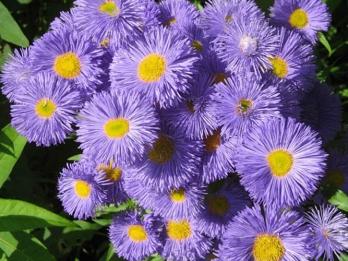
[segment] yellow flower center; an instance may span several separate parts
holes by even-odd
[[[271,152],[270,152],[268,156],[267,157],[268,164],[271,171],[274,176],[278,177],[282,177],[286,176],[291,169],[293,165],[293,157],[288,151],[282,150],[276,150]]]
[[[225,196],[219,195],[208,195],[205,200],[206,200],[207,207],[209,212],[214,215],[222,217],[229,211],[230,207],[229,201],[228,200]]]
[[[47,98],[42,98],[36,103],[35,108],[35,112],[38,117],[44,119],[48,119],[52,117],[57,109],[57,107],[55,103],[51,100]]]
[[[112,181],[116,182],[116,181],[120,180],[120,179],[122,175],[122,169],[118,167],[114,168],[113,169],[112,164],[109,165],[101,164],[98,166],[98,170],[103,171],[107,178]]]
[[[118,118],[114,119],[109,119],[104,125],[104,132],[107,136],[108,138],[113,139],[119,139],[125,136],[129,131],[129,121],[123,118]]]
[[[144,227],[141,225],[130,225],[128,228],[128,236],[132,241],[137,243],[145,241],[147,238],[147,234]]]
[[[91,193],[91,188],[90,184],[85,181],[81,180],[76,180],[74,185],[74,189],[75,193],[79,198],[84,199],[89,198],[89,197]]]
[[[81,63],[79,58],[75,53],[71,52],[68,52],[63,54],[59,55],[55,58],[53,69],[57,75],[65,79],[73,79],[79,76],[81,72]]]
[[[254,260],[257,261],[280,261],[283,257],[285,253],[285,249],[283,244],[281,240],[278,236],[266,234],[261,234],[256,237],[256,238],[253,245],[253,251],[252,249]]]
[[[199,52],[203,51],[203,45],[200,41],[196,40],[195,39],[192,43],[192,47],[197,51]]]
[[[190,223],[186,220],[170,220],[167,224],[167,234],[170,239],[179,241],[188,239],[192,234],[191,229]]]
[[[225,17],[225,21],[228,25],[229,24],[233,21],[233,19],[232,15],[226,15]]]
[[[273,72],[277,77],[281,78],[285,78],[288,74],[288,65],[286,61],[280,57],[278,56],[275,57],[270,59],[273,68]]]
[[[327,173],[327,179],[328,183],[333,185],[337,188],[341,188],[344,184],[345,182],[345,178],[344,174],[341,170],[337,169],[332,169],[334,170],[329,170]]]
[[[168,20],[163,23],[164,26],[169,27],[177,22],[176,18],[174,17],[169,18]]]
[[[192,100],[187,100],[186,105],[188,109],[191,113],[194,113],[195,111],[194,104]]]
[[[174,190],[170,193],[170,197],[171,201],[173,201],[175,203],[180,203],[184,202],[186,198],[185,195],[185,190],[183,189],[177,189],[179,190]]]
[[[220,130],[216,130],[212,135],[210,135],[204,139],[205,148],[208,152],[212,152],[216,151],[219,146],[220,146],[221,142]]]
[[[240,114],[245,114],[252,106],[253,102],[249,99],[241,99],[238,105],[238,108],[237,109]]]
[[[161,55],[153,53],[148,55],[141,60],[138,66],[138,70],[137,71],[139,79],[147,83],[150,83],[159,81],[164,74],[166,69],[166,62],[165,58]]]
[[[227,78],[225,74],[226,73],[216,73],[214,76],[214,84],[225,82],[226,78]]]
[[[307,12],[304,10],[300,8],[297,9],[292,12],[292,13],[289,18],[289,22],[291,26],[298,29],[302,29],[307,26],[309,21]]]
[[[161,164],[165,163],[171,159],[174,153],[175,148],[172,139],[169,137],[161,134],[157,140],[155,142],[152,149],[150,151],[148,156],[150,160],[154,161],[156,163]]]
[[[114,1],[107,0],[99,6],[99,11],[113,17],[117,16],[120,12],[120,10]]]
[[[100,46],[104,48],[107,48],[108,47],[110,43],[110,39],[108,38],[103,39],[100,43]]]

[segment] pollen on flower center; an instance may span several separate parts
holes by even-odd
[[[85,181],[81,180],[76,180],[74,185],[74,189],[75,193],[79,198],[84,199],[89,198],[89,197],[91,193],[91,188],[90,184]]]
[[[170,239],[179,241],[184,240],[190,237],[192,234],[190,223],[186,220],[180,220],[176,221],[174,220],[170,220],[167,224],[167,234]]]
[[[253,104],[252,100],[248,99],[241,99],[239,102],[237,110],[240,114],[244,114],[247,113],[252,106]]]
[[[117,16],[120,12],[120,10],[114,1],[107,0],[99,6],[99,11],[113,17]]]
[[[199,52],[203,51],[203,46],[202,42],[199,41],[199,40],[196,40],[192,41],[192,46],[195,50]]]
[[[216,130],[212,135],[210,135],[204,139],[205,149],[209,152],[213,152],[220,146],[221,142],[220,130]]]
[[[251,55],[255,53],[257,49],[258,45],[257,39],[254,38],[247,35],[245,35],[241,37],[239,45],[240,49],[241,50],[243,54],[247,55]]]
[[[129,121],[123,118],[118,118],[114,119],[110,119],[105,123],[103,127],[104,131],[108,138],[113,139],[119,139],[125,136],[129,131]]]
[[[144,227],[141,225],[130,225],[128,228],[128,236],[132,241],[137,243],[142,242],[146,240],[147,240],[147,234]]]
[[[261,234],[256,237],[256,238],[253,245],[253,251],[252,249],[254,260],[257,261],[280,261],[283,257],[285,253],[285,248],[281,240],[278,236],[267,234]]]
[[[293,157],[288,151],[282,150],[277,150],[270,152],[267,157],[268,164],[271,171],[274,176],[278,177],[282,177],[286,176],[291,169],[293,165]]]
[[[51,118],[54,114],[56,112],[57,108],[56,104],[51,100],[47,98],[42,98],[36,103],[35,108],[35,112],[38,117],[43,119],[47,119]]]
[[[177,22],[176,18],[174,17],[172,17],[170,18],[163,23],[163,25],[169,27]]]
[[[226,78],[227,78],[225,74],[226,73],[215,73],[214,78],[214,84],[221,83],[221,82],[225,82]]]
[[[166,70],[166,62],[165,58],[161,55],[153,53],[152,53],[143,58],[139,63],[137,71],[139,79],[147,83],[150,83],[159,81],[164,74]]]
[[[56,57],[54,62],[53,69],[57,75],[65,79],[73,79],[79,76],[81,72],[81,63],[79,57],[73,52],[67,52]]]
[[[187,109],[192,113],[196,112],[195,111],[194,104],[192,100],[187,100],[186,103]]]
[[[229,24],[233,21],[233,16],[229,14],[230,15],[226,15],[225,17],[225,21],[228,25]]]
[[[171,159],[174,153],[175,148],[173,142],[171,138],[162,134],[161,134],[157,140],[155,142],[152,149],[150,151],[148,156],[150,160],[154,161],[156,163],[161,164],[165,163]]]
[[[177,189],[179,190],[174,190],[170,193],[170,197],[171,201],[175,202],[176,203],[180,203],[184,202],[186,198],[185,195],[185,190],[183,189]]]
[[[275,57],[270,59],[273,68],[273,72],[277,77],[281,78],[285,78],[288,74],[288,65],[286,61],[280,57],[278,56]]]
[[[227,197],[220,195],[209,195],[205,198],[208,209],[208,210],[211,214],[222,217],[229,211],[230,207]]]
[[[110,180],[115,182],[119,180],[121,180],[120,179],[122,175],[122,169],[118,167],[113,168],[111,164],[110,165],[100,164],[97,169],[105,173],[106,177]]]
[[[309,21],[308,19],[308,15],[306,11],[300,8],[294,10],[290,16],[289,18],[289,22],[291,26],[298,29],[302,29],[307,26]]]

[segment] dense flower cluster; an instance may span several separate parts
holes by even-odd
[[[6,64],[1,77],[3,92],[11,102],[12,125],[31,142],[41,146],[57,145],[75,133],[83,153],[80,160],[68,165],[61,172],[58,183],[58,195],[66,212],[79,219],[94,217],[97,209],[109,204],[118,204],[130,199],[135,202],[134,210],[115,216],[109,230],[109,236],[118,255],[130,260],[140,260],[157,253],[169,260],[254,260],[263,261],[332,259],[348,248],[348,219],[332,206],[324,204],[309,211],[301,206],[315,197],[323,200],[319,187],[330,186],[344,190],[348,189],[348,156],[328,147],[341,128],[341,111],[339,98],[328,87],[316,81],[314,49],[318,32],[328,30],[330,18],[326,5],[319,0],[276,0],[268,18],[252,0],[211,0],[201,12],[186,0],[164,0],[158,3],[151,0],[76,0],[72,9],[53,21],[48,32],[27,49],[16,51]]]

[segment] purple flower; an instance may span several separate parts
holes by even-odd
[[[301,123],[297,123],[293,118],[286,119],[277,119],[271,120],[260,127],[247,134],[238,150],[236,154],[236,168],[241,177],[241,183],[250,194],[251,197],[258,202],[262,202],[267,205],[286,206],[296,206],[311,196],[315,191],[321,178],[323,177],[326,165],[326,154],[321,147],[322,143],[317,133],[307,126]]]
[[[314,257],[317,261],[321,258],[332,261],[335,260],[335,256],[338,258],[341,253],[348,250],[348,243],[347,239],[348,235],[348,218],[335,207],[330,205],[329,206],[321,205],[321,206],[312,208],[307,214],[306,217],[311,232],[312,250],[315,250]]]
[[[81,147],[86,155],[100,162],[109,162],[110,160],[122,164],[130,164],[140,159],[144,154],[147,145],[155,140],[159,129],[159,120],[155,111],[146,98],[137,93],[129,92],[124,92],[120,90],[115,90],[110,93],[105,92],[95,95],[91,101],[87,103],[79,115],[77,135],[77,141],[81,143]]]
[[[67,12],[60,12],[60,13],[59,17],[57,17],[51,22],[50,27],[51,30],[56,31],[66,30],[71,32],[74,31],[78,31],[76,25],[75,18],[76,8],[72,8]]]
[[[121,89],[133,90],[140,93],[148,98],[153,104],[157,104],[164,109],[172,106],[182,99],[182,95],[188,92],[195,70],[194,64],[199,58],[195,56],[194,51],[191,47],[189,40],[164,28],[159,28],[144,33],[144,37],[140,37],[127,48],[119,50],[115,55],[111,66],[110,79],[111,77],[112,88]]]
[[[86,219],[95,215],[96,208],[104,202],[106,196],[103,187],[106,181],[102,175],[95,175],[96,173],[94,167],[86,162],[76,162],[78,163],[68,164],[61,172],[58,182],[58,196],[61,201],[65,211],[74,217],[80,219]]]
[[[210,48],[204,55],[204,61],[201,65],[201,68],[199,68],[199,71],[204,71],[205,74],[209,74],[213,79],[213,84],[221,83],[226,82],[227,78],[231,77],[231,72],[228,71],[226,63],[221,60],[217,55],[213,48]]]
[[[178,189],[170,189],[170,187],[163,191],[159,191],[158,187],[144,184],[140,178],[131,178],[126,180],[125,189],[128,195],[134,199],[145,209],[151,209],[156,214],[166,218],[188,218],[196,216],[203,209],[203,201],[206,187],[192,182],[188,185],[181,187]]]
[[[198,231],[198,225],[196,221],[188,219],[167,219],[166,224],[166,235],[167,235],[163,250],[162,255],[166,260],[198,260],[203,259],[210,249],[212,245],[211,241],[203,235]]]
[[[46,146],[55,145],[63,142],[67,135],[71,133],[73,129],[72,126],[75,122],[75,116],[80,108],[82,103],[78,92],[73,90],[71,84],[46,73],[41,73],[30,79],[26,84],[21,86],[21,92],[16,95],[16,102],[11,107],[12,124],[20,134],[24,135],[30,142],[34,142],[39,146]]]
[[[252,75],[248,75],[233,76],[224,83],[219,83],[215,88],[216,92],[213,97],[214,103],[211,104],[213,113],[216,117],[217,125],[222,126],[221,131],[222,135],[232,136],[235,135],[240,136],[267,121],[272,118],[281,116],[280,112],[282,107],[280,95],[276,87],[277,86],[267,85],[258,80]]]
[[[2,89],[2,93],[12,102],[16,100],[16,95],[21,93],[23,90],[23,86],[27,84],[30,79],[35,75],[31,59],[31,48],[26,49],[14,50],[14,52],[9,58],[4,65],[0,77],[0,81],[3,85]]]
[[[250,20],[243,16],[237,17],[233,25],[228,26],[223,34],[219,35],[214,42],[214,44],[218,57],[227,63],[228,69],[232,72],[238,73],[243,72],[254,72],[258,77],[262,73],[272,68],[270,58],[275,55],[279,41],[279,37],[276,32],[276,30],[268,25],[267,21],[263,18],[259,18]]]
[[[223,34],[230,25],[233,25],[234,22],[238,17],[243,16],[250,21],[254,19],[259,19],[264,17],[261,11],[257,6],[254,1],[244,0],[239,1],[237,0],[225,1],[227,0],[210,0],[207,4],[203,10],[201,15],[199,18],[199,25],[205,32],[209,36],[214,38],[221,34]]]
[[[161,191],[171,188],[180,188],[193,180],[197,176],[199,175],[199,168],[201,163],[202,149],[202,143],[199,141],[189,140],[184,137],[182,133],[167,127],[163,121],[161,131],[154,142],[147,143],[149,148],[143,161],[138,162],[134,167],[133,174],[142,179],[145,184],[154,186]]]
[[[322,138],[325,144],[333,139],[341,129],[342,110],[341,105],[340,99],[338,95],[332,92],[331,88],[325,85],[319,83],[315,83],[315,85],[311,92],[310,92],[303,98],[302,103],[302,121],[311,126],[314,130],[318,131]]]
[[[163,113],[170,126],[180,131],[187,137],[191,139],[202,139],[212,133],[216,124],[215,116],[210,108],[213,102],[212,95],[214,92],[214,88],[212,87],[213,79],[206,75],[200,75],[187,95],[185,95],[184,101],[177,106],[168,110]]]
[[[320,0],[276,0],[272,8],[271,6],[271,22],[275,24],[280,25],[298,32],[314,45],[317,38],[317,33],[321,31],[327,31],[330,24],[331,17],[327,5]]]
[[[297,212],[286,210],[277,212],[271,209],[263,210],[257,205],[252,208],[247,208],[237,215],[224,234],[220,245],[218,254],[219,260],[224,260],[228,261],[237,260],[258,260],[262,261],[279,260],[289,261],[296,260],[310,260],[312,249],[308,248],[309,232],[304,219]]]
[[[161,236],[161,226],[158,225],[162,222],[158,218],[150,214],[141,217],[139,213],[135,212],[128,212],[115,217],[109,229],[109,237],[118,255],[131,261],[143,260],[147,257],[159,251],[162,245]]]
[[[211,193],[205,196],[204,205],[204,210],[197,218],[198,227],[201,232],[212,238],[216,237],[219,238],[224,234],[228,226],[232,220],[235,215],[246,207],[249,203],[248,197],[244,190],[236,184],[234,184],[229,186],[225,186],[217,192]]]
[[[32,63],[35,64],[35,70],[42,72],[47,72],[75,85],[77,89],[81,90],[83,94],[89,94],[94,92],[96,84],[100,84],[99,76],[103,73],[99,66],[101,61],[100,58],[103,54],[102,50],[96,49],[96,46],[86,37],[76,32],[72,32],[67,28],[63,28],[60,30],[50,31],[34,42],[32,49]]]

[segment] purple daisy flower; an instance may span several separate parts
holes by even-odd
[[[240,136],[244,133],[249,131],[270,119],[276,117],[280,117],[281,105],[281,98],[276,87],[271,85],[266,85],[257,79],[252,75],[233,76],[224,83],[218,84],[215,88],[216,92],[212,99],[216,102],[212,104],[212,113],[216,116],[217,124],[222,127],[221,130],[222,135],[232,136],[235,135]]]
[[[328,206],[322,205],[321,206],[312,208],[307,214],[306,217],[311,232],[312,250],[316,250],[314,256],[315,260],[319,260],[321,258],[332,261],[335,260],[335,256],[338,258],[341,253],[348,250],[348,218],[335,207],[331,205]]]
[[[332,92],[331,88],[325,85],[319,84],[321,83],[316,83],[315,86],[310,93],[309,93],[303,98],[302,105],[302,121],[310,125],[314,129],[319,132],[325,144],[334,138],[341,129],[342,111],[340,99],[338,95]]]
[[[181,132],[171,129],[163,123],[161,131],[154,142],[148,143],[149,147],[146,157],[134,167],[134,172],[133,174],[143,180],[146,185],[154,186],[161,191],[168,189],[168,187],[178,189],[194,179],[199,173],[199,168],[201,163],[202,149],[202,143],[199,141],[189,140],[185,138]]]
[[[110,73],[112,88],[132,90],[136,91],[149,98],[150,102],[157,104],[163,108],[170,107],[174,105],[182,99],[182,94],[188,92],[195,70],[195,62],[199,59],[195,55],[188,39],[180,36],[163,28],[159,28],[144,33],[144,37],[137,39],[129,48],[120,50],[115,54]]]
[[[135,200],[145,209],[151,209],[156,214],[166,218],[188,218],[196,216],[203,208],[203,201],[206,187],[191,182],[190,185],[184,186],[178,189],[172,189],[168,188],[164,191],[160,191],[154,186],[144,184],[140,178],[131,178],[126,180],[125,189],[128,195]]]
[[[0,81],[3,85],[2,89],[2,93],[12,102],[16,100],[16,95],[21,93],[23,90],[22,86],[26,85],[29,80],[35,75],[31,59],[31,52],[30,47],[26,49],[14,50],[14,52],[9,58],[4,65],[0,77]]]
[[[204,56],[203,55],[207,53],[209,49],[210,45],[210,38],[206,37],[202,29],[200,28],[194,23],[193,24],[191,20],[187,20],[185,26],[181,29],[180,33],[182,34],[189,39],[191,43],[191,47],[197,52],[197,54],[201,55],[201,62],[205,62],[203,60]]]
[[[147,144],[151,143],[156,139],[159,128],[159,120],[155,111],[146,98],[137,93],[129,92],[126,93],[120,90],[115,90],[110,93],[105,92],[95,95],[91,101],[87,103],[79,115],[77,135],[77,141],[81,143],[81,147],[86,155],[100,162],[107,162],[111,161],[123,164],[131,164],[138,160],[144,155]]]
[[[107,39],[111,39],[115,40],[114,44],[121,47],[125,39],[141,32],[142,27],[144,24],[144,6],[137,1],[131,0],[77,0],[73,3],[77,6],[74,17],[77,25],[80,30],[87,35],[92,36],[99,43]]]
[[[201,232],[212,238],[216,237],[219,238],[224,234],[228,226],[232,220],[234,216],[246,207],[249,203],[248,197],[244,190],[238,185],[234,184],[232,185],[223,187],[223,188],[216,192],[207,194],[204,201],[204,210],[197,218],[198,227]]]
[[[219,128],[214,130],[212,134],[204,138],[204,151],[202,159],[202,173],[200,177],[205,184],[208,184],[217,180],[223,179],[227,177],[229,173],[234,172],[234,158],[235,150],[239,142],[237,137],[228,137],[225,135],[221,135],[221,129]]]
[[[241,177],[241,183],[250,194],[251,197],[258,202],[262,202],[267,205],[286,206],[296,206],[311,196],[315,191],[321,178],[323,177],[326,165],[326,154],[321,147],[322,143],[316,132],[304,124],[298,123],[293,118],[283,119],[274,119],[269,121],[263,125],[247,134],[238,150],[236,154],[236,168]]]
[[[224,33],[220,35],[215,39],[214,44],[218,56],[225,62],[226,62],[229,70],[236,73],[252,71],[258,75],[272,68],[270,60],[276,53],[279,41],[279,37],[277,34],[275,29],[268,25],[268,22],[263,18],[259,18],[250,20],[243,16],[236,18],[233,25],[227,27]]]
[[[315,59],[313,55],[313,49],[311,45],[307,44],[299,34],[293,31],[290,31],[285,28],[278,28],[278,33],[280,36],[280,43],[277,51],[274,57],[271,57],[270,59],[272,66],[272,74],[277,81],[282,81],[287,80],[292,82],[292,84],[303,90],[310,85],[308,84],[315,79]]]
[[[308,228],[305,224],[304,218],[294,211],[285,210],[281,212],[277,212],[271,209],[263,210],[257,205],[252,208],[247,208],[235,217],[225,233],[224,233],[218,254],[220,260],[232,261],[233,260],[260,260],[264,261],[277,260],[277,261],[310,260],[312,249],[308,248],[309,232]]]
[[[143,260],[147,257],[161,250],[162,245],[161,232],[161,226],[157,225],[162,222],[156,217],[151,214],[147,214],[142,217],[136,212],[129,212],[115,217],[109,229],[109,237],[118,255],[128,260],[132,261]]]
[[[327,163],[327,167],[325,179],[323,180],[323,184],[327,184],[327,183],[331,185],[335,188],[340,189],[347,193],[348,193],[348,154],[343,154],[336,150],[329,150],[329,155]]]
[[[61,201],[65,211],[74,217],[80,219],[86,219],[95,215],[96,208],[104,202],[106,196],[103,187],[106,182],[103,176],[94,174],[96,174],[94,167],[86,162],[76,162],[78,163],[68,164],[61,172],[58,181],[58,197]]]
[[[317,33],[321,31],[327,31],[330,24],[331,18],[327,5],[323,1],[319,0],[276,0],[274,4],[271,8],[271,22],[277,25],[283,26],[289,29],[294,30],[298,32],[313,44],[315,44],[317,37]]]
[[[202,139],[207,136],[212,134],[215,126],[217,125],[215,116],[209,108],[213,102],[212,97],[215,88],[211,87],[213,80],[212,78],[204,74],[199,76],[197,81],[194,83],[192,88],[185,97],[184,101],[177,106],[168,110],[163,113],[170,126],[171,126],[175,129],[182,131],[185,136],[191,139]]]
[[[77,31],[77,29],[75,19],[76,8],[72,8],[67,12],[60,12],[60,15],[53,20],[50,25],[50,29],[54,31],[66,30],[69,31]]]
[[[46,146],[55,145],[63,142],[67,135],[71,133],[73,129],[72,126],[75,122],[75,116],[80,108],[82,103],[78,92],[73,90],[71,84],[46,73],[41,73],[30,79],[26,84],[21,87],[21,92],[16,95],[16,103],[11,106],[12,125],[21,134],[27,138],[29,142],[34,142],[39,146]]]
[[[184,28],[188,21],[193,22],[198,18],[199,14],[194,5],[187,0],[164,0],[159,3],[160,13],[159,20],[163,26],[173,28],[180,31]]]
[[[227,80],[231,76],[231,72],[228,71],[226,63],[224,62],[219,58],[217,56],[216,52],[212,49],[210,48],[204,56],[204,62],[201,66],[202,68],[198,70],[201,71],[205,71],[203,72],[210,74],[213,79],[213,84],[222,83],[226,82],[226,78]]]
[[[163,252],[160,254],[167,260],[198,260],[203,259],[210,250],[213,243],[205,236],[201,234],[198,230],[198,225],[196,221],[188,219],[168,219],[166,222],[166,233],[167,237],[165,242]]]
[[[237,0],[228,1],[224,0],[210,0],[207,4],[203,10],[199,19],[199,25],[205,32],[209,36],[214,38],[226,31],[227,27],[234,23],[237,17],[244,16],[245,18],[250,20],[263,18],[264,16],[260,9],[257,6],[254,1],[244,0],[241,1]]]
[[[54,31],[50,31],[34,42],[32,49],[32,63],[38,71],[48,72],[64,80],[75,84],[77,89],[81,90],[83,95],[87,92],[88,94],[94,91],[96,85],[101,83],[99,79],[100,76],[103,72],[99,66],[101,61],[101,57],[103,53],[101,49],[97,49],[95,45],[86,37],[76,32],[72,32],[67,28],[63,28],[60,30]]]
[[[155,26],[159,26],[160,24],[159,18],[161,12],[159,6],[155,1],[156,0],[144,0],[144,3],[142,3],[144,6],[144,29],[149,28],[151,28]]]

